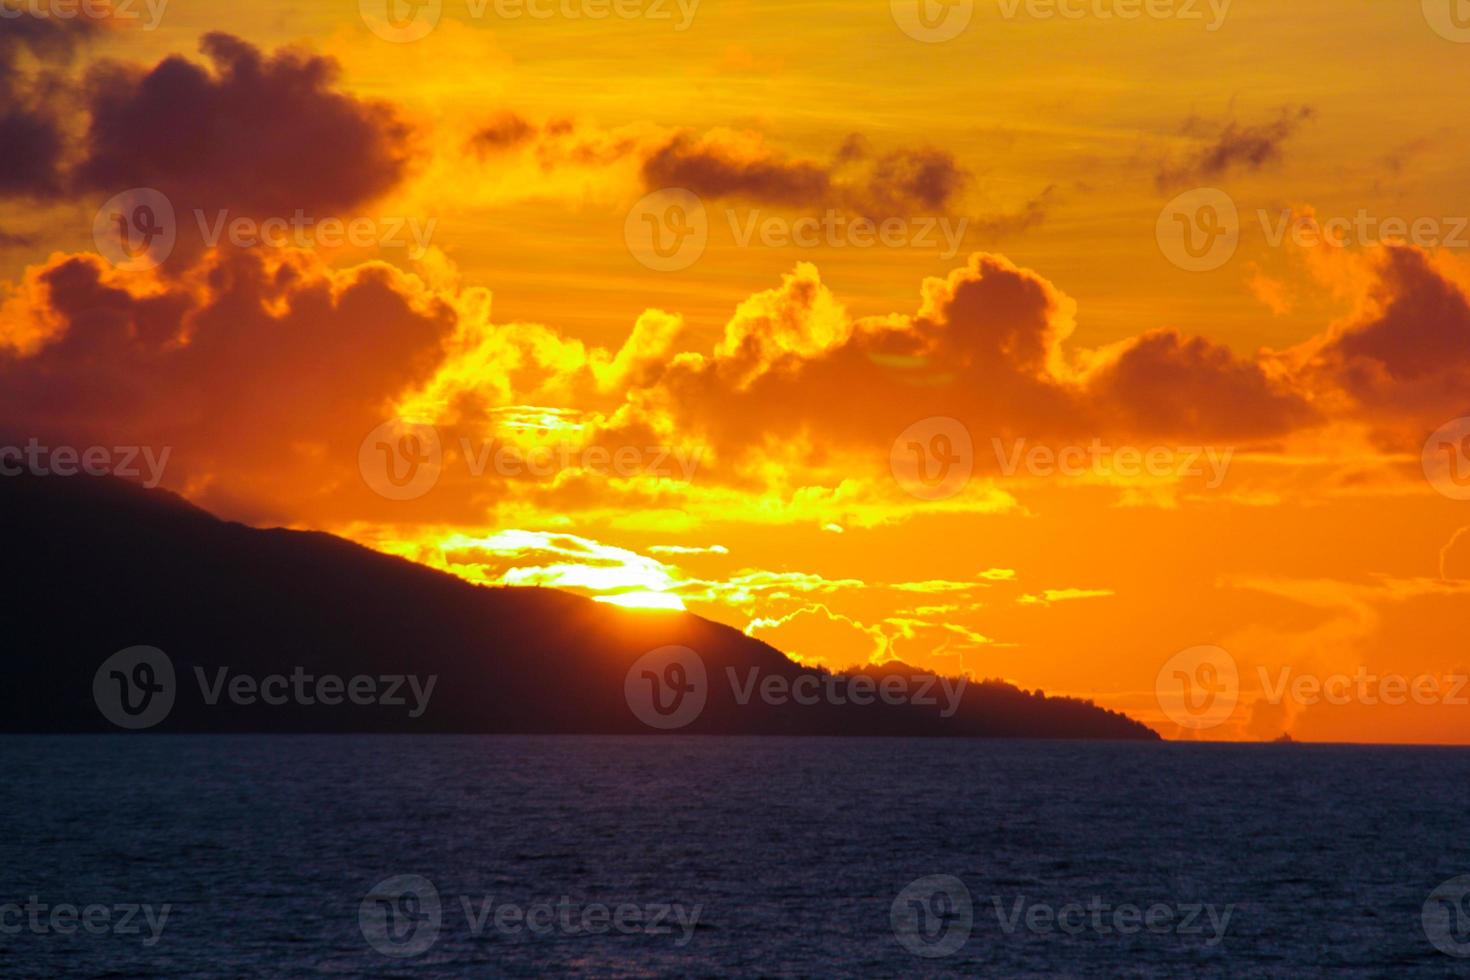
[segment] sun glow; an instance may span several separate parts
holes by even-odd
[[[633,609],[658,610],[674,610],[683,611],[685,606],[681,598],[676,594],[642,591],[595,597],[596,601]]]

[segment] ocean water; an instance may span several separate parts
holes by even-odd
[[[6,976],[171,977],[662,975],[1296,977],[1300,976],[1470,976],[1470,877],[1470,819],[1470,752],[1454,749],[707,737],[207,736],[8,737],[0,741],[5,777],[0,787],[0,973]]]

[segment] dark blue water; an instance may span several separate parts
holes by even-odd
[[[0,739],[5,778],[0,790],[0,971],[13,976],[201,977],[641,975],[1307,976],[1470,975],[1470,903],[1453,879],[1470,874],[1470,751],[1444,749],[749,738],[61,736]]]

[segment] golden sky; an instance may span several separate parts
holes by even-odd
[[[327,530],[485,583],[556,586],[643,608],[687,608],[831,668],[889,659],[1095,699],[1179,738],[1470,743],[1470,437],[1470,203],[1464,179],[1470,17],[1459,0],[1388,3],[1334,0],[862,0],[451,0],[257,4],[9,1],[0,29],[0,436],[57,445],[170,447],[162,484],[231,519]]]

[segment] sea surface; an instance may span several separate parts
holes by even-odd
[[[0,739],[0,975],[23,977],[418,977],[722,975],[885,977],[919,975],[1159,977],[1470,976],[1470,897],[1470,801],[1470,752],[1459,749],[728,737],[229,736],[15,736]]]

